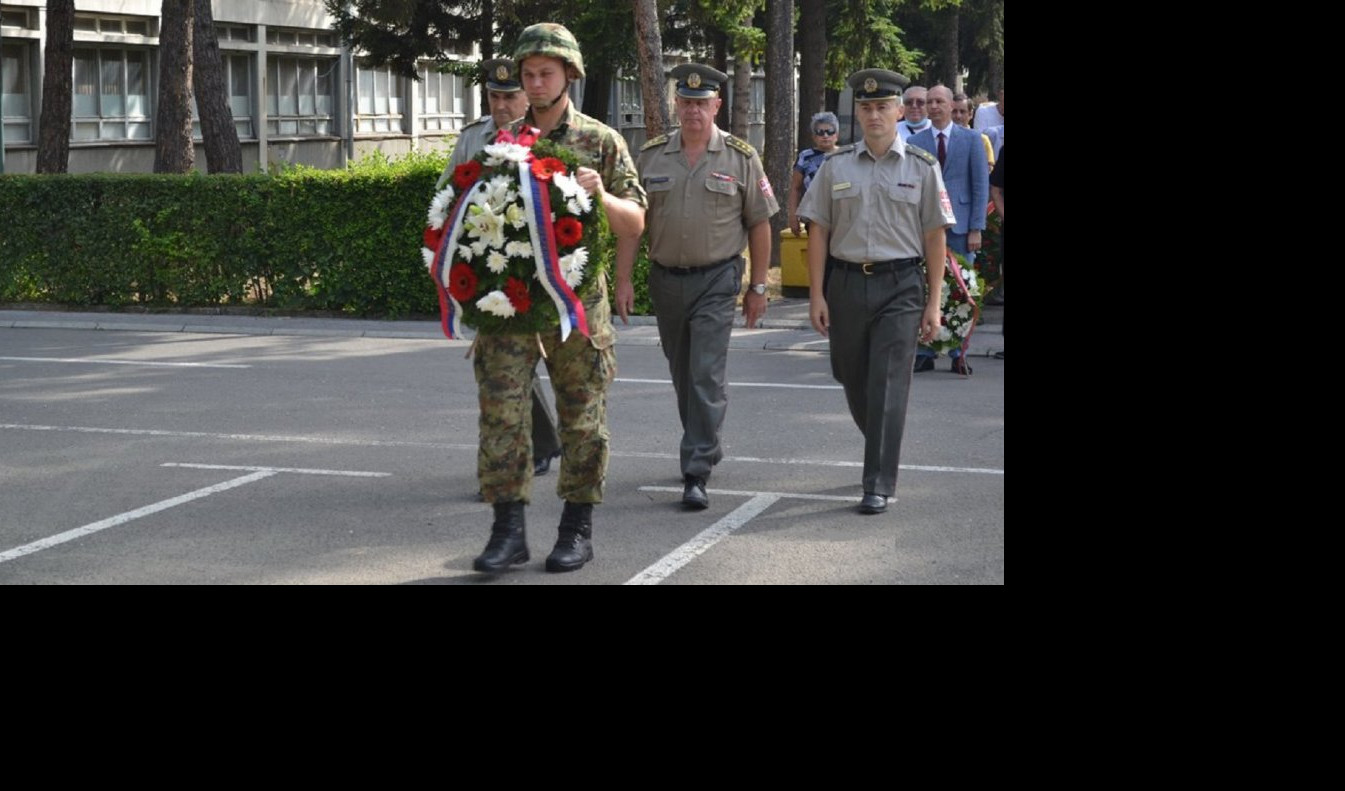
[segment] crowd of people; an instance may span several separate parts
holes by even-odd
[[[773,241],[769,221],[780,206],[754,147],[715,126],[727,75],[702,63],[674,67],[676,129],[647,141],[634,159],[619,132],[578,111],[569,100],[568,84],[584,76],[582,53],[573,35],[562,25],[546,22],[525,28],[510,58],[482,63],[491,114],[465,127],[441,183],[503,131],[530,130],[571,150],[581,160],[573,178],[590,195],[598,196],[616,243],[614,305],[624,323],[634,307],[633,266],[642,237],[647,240],[650,264],[648,286],[683,428],[679,457],[684,509],[699,510],[709,507],[708,480],[723,455],[720,434],[727,410],[727,350],[745,266],[751,265],[742,309],[748,327],[755,326],[767,311],[766,276]],[[812,115],[813,145],[799,152],[786,199],[789,227],[809,235],[810,307],[811,324],[830,341],[832,369],[865,442],[860,514],[883,513],[895,491],[907,398],[917,362],[917,342],[931,342],[939,328],[946,248],[971,256],[979,249],[990,197],[1003,213],[1003,106],[985,132],[964,129],[968,100],[943,86],[917,87],[896,72],[867,68],[849,76],[864,139],[853,145],[837,146],[841,125],[833,112]],[[605,278],[583,301],[588,331],[562,335],[560,327],[536,335],[478,332],[473,363],[480,401],[478,464],[479,492],[495,511],[490,538],[472,567],[492,575],[529,560],[525,516],[533,479],[559,454],[558,495],[564,502],[556,542],[544,565],[552,572],[577,570],[593,559],[593,509],[602,502],[609,450],[606,397],[615,372],[614,332]],[[556,415],[553,419],[535,369],[545,363],[553,385]],[[955,356],[952,370],[971,373],[964,360]]]

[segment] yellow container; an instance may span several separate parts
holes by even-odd
[[[780,233],[780,250],[782,294],[787,297],[808,297],[810,284],[807,260],[807,235],[806,231],[796,236],[790,228],[785,228]]]

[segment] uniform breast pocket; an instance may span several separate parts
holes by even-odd
[[[659,177],[662,179],[645,179],[644,186],[651,209],[656,209],[662,206],[667,199],[676,182],[670,178]]]
[[[858,185],[848,185],[841,189],[832,188],[832,203],[833,225],[842,224],[848,227],[852,224],[859,211],[861,196],[861,191]]]
[[[711,214],[716,216],[737,208],[740,202],[739,191],[739,185],[734,181],[728,181],[712,178],[708,178],[705,183],[706,187],[710,194],[711,199],[705,203]]]
[[[904,183],[888,186],[887,191],[890,197],[900,202],[914,204],[919,204],[920,200],[921,186],[920,180],[912,183]]]

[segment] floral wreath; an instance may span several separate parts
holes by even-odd
[[[942,292],[941,325],[930,346],[939,354],[956,348],[965,351],[980,315],[979,299],[982,293],[981,284],[974,268],[967,265],[962,256],[949,250],[947,256]]]
[[[572,151],[547,140],[538,140],[539,129],[524,126],[517,136],[502,128],[495,142],[455,169],[449,186],[436,194],[430,204],[422,254],[439,291],[443,330],[448,338],[462,338],[462,324],[493,334],[545,332],[559,325],[563,341],[573,328],[589,336],[582,299],[594,290],[605,265],[608,225],[598,197],[587,194],[573,175],[580,161]]]

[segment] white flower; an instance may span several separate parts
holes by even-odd
[[[571,288],[577,287],[582,280],[585,268],[588,261],[588,251],[584,248],[578,248],[569,255],[561,257],[559,261],[563,275]]]
[[[507,206],[512,199],[510,195],[512,181],[507,177],[502,175],[493,177],[488,183],[482,182],[483,188],[481,202],[488,205],[494,210]]]
[[[981,286],[976,273],[973,267],[969,266],[962,269],[962,274],[967,287],[968,292],[973,296],[981,296]]]
[[[530,242],[522,241],[509,241],[505,247],[505,254],[511,257],[526,259],[531,259],[535,256]]]
[[[427,268],[432,268],[434,263],[435,253],[434,251],[426,247],[422,247],[421,252]]]
[[[448,186],[433,197],[428,213],[428,221],[431,228],[438,230],[442,228],[447,218],[447,214],[452,205],[454,194],[452,187]]]
[[[958,306],[954,312],[960,318],[965,320],[966,318],[970,317],[972,313],[972,309],[969,303],[964,302]]]
[[[940,341],[949,341],[952,337],[952,332],[945,326],[940,326],[938,333],[935,340]]]
[[[466,261],[469,262],[473,259],[475,251],[474,251],[473,247],[466,245],[458,245],[458,255]]]
[[[552,177],[554,182],[567,199],[573,198],[582,209],[582,211],[572,211],[573,214],[587,213],[592,210],[592,201],[586,191],[580,186],[575,178],[567,174],[557,174]]]
[[[527,222],[526,215],[523,208],[519,204],[510,202],[505,211],[505,220],[515,229],[520,230],[527,226]]]
[[[487,243],[483,241],[478,241],[470,244],[472,252],[476,255],[483,255],[488,246]]]
[[[477,309],[506,318],[514,316],[516,310],[503,291],[494,290],[476,302]]]
[[[503,248],[505,243],[503,218],[488,208],[485,208],[472,216],[468,221],[470,228],[468,236],[479,239],[493,248]],[[482,251],[478,250],[478,255]]]
[[[487,261],[488,268],[494,273],[498,274],[504,271],[507,266],[508,260],[506,256],[497,251],[492,250],[489,254]]]
[[[505,161],[524,162],[530,153],[530,148],[511,143],[497,143],[483,147],[483,151],[487,156],[486,166],[491,167],[497,166]]]
[[[574,215],[580,215],[582,211],[577,199],[572,198],[566,201],[566,207],[569,212]]]

